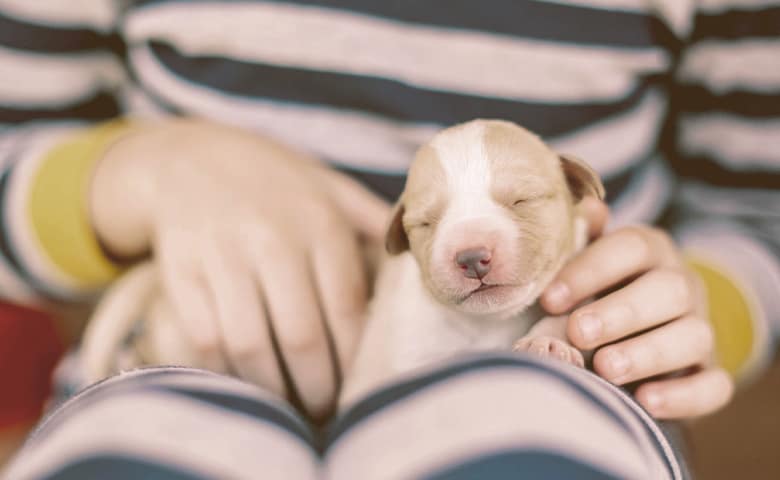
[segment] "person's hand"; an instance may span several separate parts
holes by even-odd
[[[687,267],[674,243],[666,233],[658,229],[645,226],[632,226],[604,235],[593,242],[564,267],[542,297],[542,304],[551,314],[565,313],[591,296],[611,292],[601,298],[574,310],[569,317],[567,334],[574,345],[583,350],[598,349],[592,361],[595,371],[610,382],[620,385],[645,380],[636,391],[636,398],[650,413],[659,418],[680,418],[700,416],[714,411],[727,403],[733,392],[733,382],[727,373],[713,364],[713,333],[708,320],[703,291],[696,274]],[[606,207],[593,201],[586,209],[594,228],[591,233],[597,234],[606,221]]]
[[[165,292],[174,308],[180,329],[188,336],[208,366],[216,370],[232,370],[242,377],[283,395],[288,394],[279,362],[283,360],[306,410],[316,416],[330,409],[336,396],[337,380],[329,345],[331,337],[339,366],[344,369],[352,356],[361,330],[367,291],[367,282],[358,243],[360,234],[381,238],[389,207],[353,181],[279,145],[248,132],[200,122],[174,121],[146,128],[119,141],[99,164],[92,189],[92,216],[97,233],[112,254],[128,258],[152,248],[162,276]],[[282,358],[277,358],[274,335]]]

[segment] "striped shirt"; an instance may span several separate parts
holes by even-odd
[[[442,127],[481,116],[513,120],[540,134],[553,148],[585,158],[604,178],[615,225],[664,220],[685,246],[708,286],[716,330],[727,333],[736,316],[754,324],[780,323],[780,265],[780,42],[780,0],[322,0],[228,1],[0,0],[0,186],[2,238],[0,242],[0,294],[13,300],[35,302],[47,297],[74,298],[104,284],[112,275],[111,267],[90,257],[100,253],[94,238],[89,238],[85,206],[57,215],[44,214],[88,185],[89,166],[113,133],[94,134],[88,126],[123,115],[142,118],[185,113],[254,129],[310,153],[356,177],[388,199],[398,196],[415,149]],[[95,264],[91,274],[63,266],[53,231],[70,231],[83,261]],[[760,332],[754,328],[731,343],[723,360],[733,372],[744,366]],[[82,168],[61,182],[71,185],[55,196],[37,182],[54,178],[51,165],[71,161],[75,151],[80,155]]]

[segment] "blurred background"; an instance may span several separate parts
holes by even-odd
[[[699,478],[706,479],[725,479],[742,477],[760,479],[776,478],[780,471],[780,460],[776,452],[777,439],[780,432],[780,416],[778,412],[778,399],[780,395],[780,362],[775,360],[766,374],[756,383],[738,393],[734,401],[723,410],[712,416],[693,422],[687,426],[692,465]]]

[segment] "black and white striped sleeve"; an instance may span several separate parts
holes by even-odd
[[[729,307],[745,314],[729,314],[722,322],[733,322],[746,315],[753,320],[752,334],[733,337],[726,356],[731,370],[737,374],[760,361],[755,352],[762,350],[754,345],[750,354],[747,342],[735,350],[736,338],[750,338],[767,343],[780,323],[780,300],[776,293],[780,287],[780,223],[778,216],[780,209],[780,0],[698,0],[694,23],[687,43],[681,54],[673,100],[676,121],[675,166],[682,179],[677,202],[676,231],[684,246],[695,258],[711,291],[711,308],[717,328],[725,328],[716,317]],[[744,298],[727,301],[725,277],[729,277]]]
[[[1,0],[0,8],[0,125],[10,127],[32,121],[51,120],[100,120],[116,116],[120,110],[113,94],[123,78],[121,65],[116,56],[122,42],[113,34],[118,10],[115,0],[97,0],[88,2]]]
[[[56,150],[95,123],[116,117],[120,112],[119,92],[126,78],[121,60],[122,42],[114,31],[120,8],[117,0],[84,0],[78,1],[44,0],[32,2],[24,0],[0,0],[0,298],[25,303],[36,303],[45,297],[71,298],[74,291],[51,258],[33,221],[34,186],[44,170],[59,163],[66,170],[87,159],[67,154],[53,154]],[[38,199],[46,203],[58,195],[50,190]],[[77,206],[80,199],[74,196],[71,203]]]

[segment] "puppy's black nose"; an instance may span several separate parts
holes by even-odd
[[[455,260],[465,277],[482,279],[490,270],[491,252],[485,248],[473,248],[460,251],[456,255]]]

